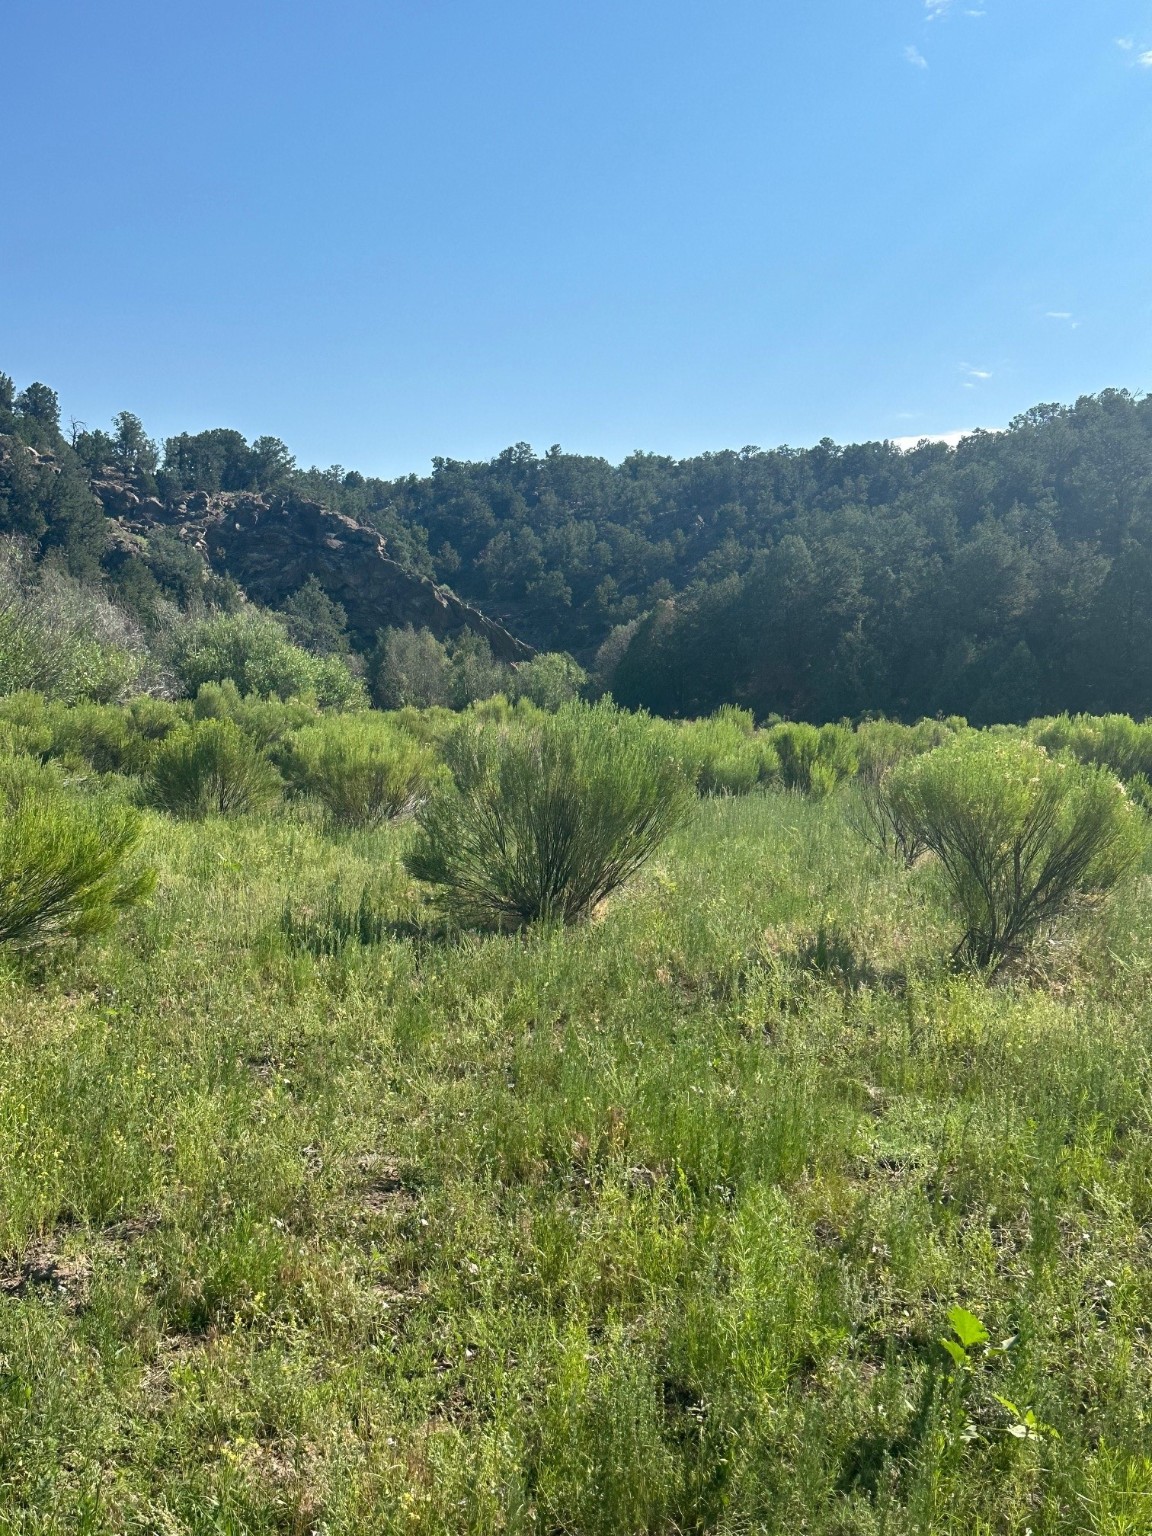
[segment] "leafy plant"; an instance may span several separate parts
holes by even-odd
[[[231,720],[197,721],[176,731],[156,748],[145,789],[151,804],[178,815],[196,817],[212,814],[227,815],[255,811],[268,807],[279,797],[282,786],[278,773],[263,751]]]
[[[184,626],[175,636],[171,661],[184,688],[193,695],[204,683],[232,681],[241,695],[252,694],[287,699],[297,695],[313,694],[323,705],[347,705],[364,699],[363,686],[339,656],[316,656],[291,642],[283,624],[271,615],[254,609],[234,614],[219,614]]]
[[[569,704],[553,716],[463,728],[448,747],[451,782],[435,790],[418,814],[419,832],[405,863],[411,874],[436,886],[441,904],[459,920],[518,926],[536,921],[578,922],[635,873],[686,814],[689,790],[679,769],[661,747],[646,718],[620,712],[608,702],[593,706]]]
[[[938,859],[952,901],[964,927],[953,958],[989,972],[1022,947],[1041,925],[1060,916],[1079,893],[1108,890],[1134,865],[1142,850],[1141,818],[1117,781],[1104,771],[1050,759],[1042,749],[1022,739],[974,733],[896,769],[883,786],[890,816],[909,828]]]

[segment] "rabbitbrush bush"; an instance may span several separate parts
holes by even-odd
[[[725,705],[709,718],[664,725],[669,748],[700,795],[746,794],[772,781],[779,772],[779,757],[765,734],[756,732],[751,712]]]
[[[418,836],[406,862],[409,873],[436,886],[441,905],[458,920],[516,927],[539,921],[578,922],[629,879],[687,813],[691,790],[646,717],[629,714],[606,702],[595,705],[569,704],[554,715],[462,727],[446,749],[451,781],[436,789],[418,815]]]
[[[149,802],[176,815],[193,817],[238,814],[265,809],[280,797],[282,785],[278,773],[263,751],[230,719],[200,720],[176,730],[155,748],[145,787]]]
[[[333,716],[295,733],[285,755],[289,780],[298,788],[319,798],[337,826],[366,827],[396,816],[414,804],[425,791],[438,765],[433,750],[378,713],[365,711]]]
[[[774,726],[768,733],[768,738],[779,759],[781,781],[785,787],[819,798],[831,793],[841,781],[852,776],[857,770],[856,747],[852,731],[842,725],[829,724],[819,727],[803,723],[784,723]]]
[[[35,949],[68,939],[79,939],[106,931],[113,925],[119,912],[138,903],[153,889],[154,872],[131,863],[141,832],[139,816],[123,806],[73,799],[61,791],[55,774],[29,760],[0,762],[0,791],[5,803],[0,829],[0,943],[22,949]]]
[[[1040,926],[1062,914],[1078,894],[1107,890],[1134,865],[1143,847],[1141,816],[1115,778],[1103,770],[1050,758],[1040,747],[1022,739],[974,732],[923,757],[906,760],[885,781],[884,792],[894,817],[914,832],[937,858],[964,932],[953,958],[988,972],[1021,948]]]

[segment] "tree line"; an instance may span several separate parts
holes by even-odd
[[[253,490],[305,495],[378,528],[405,566],[449,585],[545,652],[570,652],[623,702],[671,715],[699,715],[728,702],[768,715],[823,721],[875,711],[897,718],[960,713],[976,722],[1013,721],[1060,711],[1152,713],[1152,402],[1121,389],[1031,409],[1002,432],[973,434],[955,449],[927,442],[907,453],[888,442],[724,451],[679,460],[638,451],[616,466],[603,459],[517,444],[483,463],[435,459],[430,474],[388,480],[341,467],[302,469],[281,440],[219,429],[152,442],[137,416],[121,412],[109,430],[61,429],[56,394],[40,383],[20,391],[0,375],[0,431],[54,457],[54,463],[0,456],[0,530],[34,540],[39,556],[109,582],[130,607],[204,592],[186,567],[195,554],[162,537],[132,559],[108,548],[90,480],[112,466],[168,502],[196,491]]]

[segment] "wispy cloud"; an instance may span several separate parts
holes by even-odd
[[[954,0],[923,0],[928,20],[942,19],[948,13],[952,6]]]
[[[966,387],[974,388],[978,382],[983,382],[988,380],[993,376],[990,370],[973,367],[963,363],[961,367],[969,382]]]
[[[937,434],[924,434],[920,436],[898,436],[891,439],[892,445],[905,452],[913,451],[922,443],[942,443],[954,448],[963,440],[974,432],[984,430],[998,430],[994,428],[989,429],[973,428]]]
[[[924,70],[929,68],[927,60],[915,45],[909,45],[904,49],[903,56],[908,63],[919,69]]]
[[[1134,39],[1130,37],[1126,37],[1116,39],[1116,46],[1123,51],[1130,52],[1134,49],[1135,45]]]
[[[1078,329],[1081,322],[1077,320],[1072,312],[1064,311],[1049,311],[1045,313],[1045,318],[1067,324],[1072,329]]]
[[[1152,69],[1152,50],[1148,50],[1139,54],[1136,61],[1140,67]]]

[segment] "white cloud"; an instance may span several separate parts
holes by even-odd
[[[1129,37],[1115,39],[1117,47],[1124,51],[1129,52],[1133,50],[1135,46],[1134,39]]]
[[[989,370],[977,368],[964,364],[961,369],[967,376],[969,380],[982,382],[992,378],[992,372]],[[965,387],[975,387],[974,383],[970,383]]]
[[[1138,65],[1144,68],[1152,69],[1152,49],[1139,54],[1136,61]]]
[[[933,20],[943,18],[951,8],[953,0],[924,0],[925,9],[927,13],[927,20]]]
[[[924,70],[928,69],[928,62],[918,48],[913,45],[909,45],[904,50],[903,56],[908,63],[919,69]]]
[[[1070,328],[1074,330],[1080,328],[1080,321],[1075,318],[1073,313],[1065,311],[1049,311],[1045,313],[1045,318],[1068,324]]]
[[[904,452],[912,451],[922,443],[942,443],[954,448],[965,438],[971,435],[975,431],[996,429],[986,429],[974,428],[938,434],[926,434],[918,436],[901,436],[890,439],[893,445]]]

